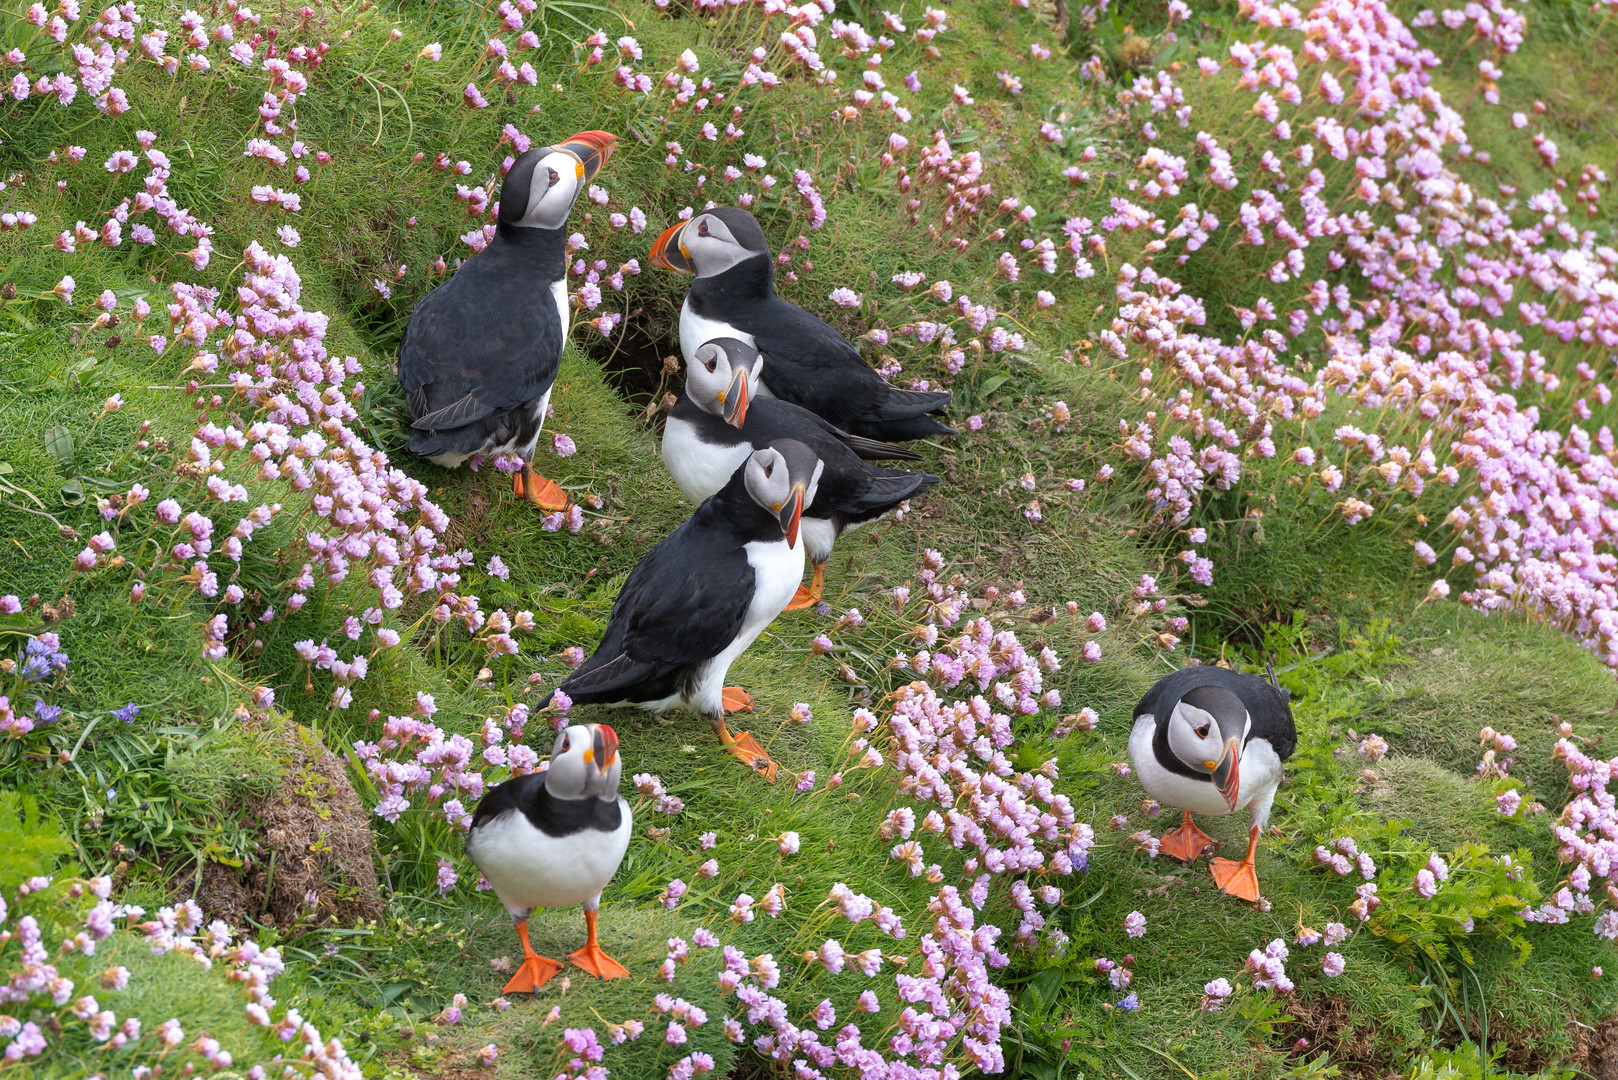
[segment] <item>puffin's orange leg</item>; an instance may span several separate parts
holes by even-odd
[[[559,962],[536,954],[530,944],[526,918],[515,922],[515,927],[521,940],[525,956],[523,963],[504,988],[503,993],[534,993],[560,971],[563,967]]]
[[[1165,834],[1161,841],[1161,852],[1189,864],[1202,854],[1205,849],[1218,843],[1213,838],[1195,826],[1190,811],[1184,811],[1183,821],[1181,826]]]
[[[1211,859],[1210,866],[1216,883],[1222,892],[1250,902],[1256,902],[1260,896],[1255,867],[1255,855],[1260,832],[1256,825],[1250,828],[1250,843],[1246,858],[1240,863],[1220,858]]]
[[[568,501],[566,494],[558,484],[536,473],[533,469],[531,463],[524,463],[521,475],[521,483],[528,501],[541,509],[548,511],[558,511],[567,509]],[[514,477],[514,490],[518,487]]]
[[[513,496],[520,500],[525,498],[523,472],[519,471],[512,474]]]
[[[813,565],[813,573],[811,587],[807,589],[800,585],[793,597],[784,610],[791,611],[814,607],[821,602],[824,590],[824,564],[817,563]]]
[[[730,754],[769,782],[774,782],[778,774],[778,766],[770,758],[762,746],[747,732],[729,733],[722,716],[711,720],[723,748]]]
[[[629,978],[630,972],[615,960],[606,955],[599,945],[597,938],[597,910],[586,909],[585,913],[588,935],[586,945],[569,956],[569,960],[586,971],[602,979]]]

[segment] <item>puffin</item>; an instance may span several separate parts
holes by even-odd
[[[1269,680],[1215,666],[1195,666],[1175,671],[1156,682],[1136,706],[1129,748],[1136,772],[1151,797],[1185,812],[1181,826],[1163,837],[1160,850],[1189,864],[1216,841],[1194,825],[1192,812],[1219,816],[1247,807],[1250,814],[1249,845],[1245,859],[1239,862],[1212,858],[1209,866],[1221,891],[1248,901],[1257,901],[1260,895],[1255,868],[1256,849],[1283,774],[1283,764],[1296,747],[1296,730],[1287,692],[1279,687],[1271,671]]]
[[[749,212],[732,206],[705,210],[661,233],[648,257],[651,265],[696,275],[680,314],[679,335],[683,358],[690,362],[700,344],[718,337],[741,339],[766,356],[767,380],[754,389],[804,407],[849,432],[876,440],[901,441],[954,434],[953,430],[929,414],[942,410],[950,402],[950,393],[914,391],[891,386],[864,359],[854,345],[821,319],[773,294],[774,261],[761,226]]]
[[[727,731],[725,712],[752,711],[752,699],[743,689],[723,685],[729,668],[791,600],[804,574],[804,549],[799,537],[803,508],[815,502],[824,463],[801,441],[784,439],[752,452],[720,489],[700,504],[691,517],[650,550],[631,572],[613,606],[601,644],[546,700],[561,692],[575,704],[629,705],[659,713],[679,705],[708,719],[725,750],[769,781],[776,779],[777,767],[752,735]]]
[[[751,395],[750,387],[758,385],[764,360],[756,348],[735,338],[718,338],[699,345],[688,368],[684,393],[667,418],[662,441],[662,457],[685,497],[697,503],[722,488],[737,467],[757,450],[779,439],[795,439],[815,451],[824,466],[815,499],[804,507],[801,530],[813,577],[810,589],[800,586],[785,610],[805,609],[820,602],[824,587],[824,568],[836,539],[843,533],[872,522],[940,480],[931,474],[885,468],[867,463],[865,456],[917,458],[912,451],[845,433],[812,412],[784,400]]]
[[[465,849],[514,920],[526,959],[504,988],[504,993],[533,993],[563,969],[562,963],[536,954],[529,941],[527,919],[534,909],[583,904],[588,942],[568,959],[584,970],[603,979],[627,978],[630,972],[603,952],[597,939],[597,913],[602,891],[615,875],[625,855],[632,832],[631,808],[618,791],[622,768],[615,731],[605,724],[570,725],[556,734],[547,770],[511,778],[488,791],[478,803],[466,840]]]
[[[475,454],[515,453],[522,461],[521,472],[513,474],[513,494],[548,512],[567,508],[567,498],[558,484],[535,473],[532,464],[569,328],[566,225],[575,200],[616,149],[617,137],[604,131],[583,131],[555,146],[532,147],[516,158],[501,187],[495,237],[450,278],[423,298],[411,315],[399,352],[397,370],[412,416],[409,450],[445,468],[456,468]]]

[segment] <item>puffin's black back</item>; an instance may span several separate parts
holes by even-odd
[[[564,799],[553,797],[546,787],[548,772],[538,772],[512,778],[490,789],[478,803],[470,829],[475,830],[508,810],[521,811],[532,826],[551,837],[569,836],[588,830],[612,833],[618,829],[623,818],[618,800],[606,801],[598,798]]]
[[[721,652],[737,636],[754,593],[754,574],[744,546],[751,541],[782,541],[780,523],[755,502],[745,489],[745,464],[738,468],[725,488],[700,504],[694,515],[646,554],[631,572],[614,605],[600,647],[557,688],[578,704],[657,700],[688,688],[697,666]]]
[[[794,439],[810,447],[824,464],[814,502],[803,509],[803,516],[857,523],[876,517],[940,481],[931,474],[892,469],[870,464],[849,444],[848,435],[808,410],[787,401],[760,396],[750,400],[741,430],[699,407],[683,394],[670,414],[693,425],[704,442],[727,446],[745,442],[758,449],[782,439]]]
[[[1180,764],[1167,745],[1167,722],[1181,698],[1198,686],[1218,686],[1236,694],[1253,721],[1247,738],[1265,738],[1282,761],[1288,759],[1296,747],[1296,728],[1290,709],[1288,692],[1278,689],[1263,678],[1211,665],[1181,668],[1165,676],[1152,686],[1136,707],[1134,718],[1150,713],[1156,720],[1154,747],[1156,759],[1166,767],[1200,779],[1206,779],[1206,773],[1199,774]]]
[[[398,371],[413,417],[410,451],[428,456],[446,452],[472,453],[482,447],[500,416],[539,399],[554,382],[563,348],[563,329],[551,285],[565,278],[565,238],[560,230],[509,227],[502,222],[494,239],[416,306],[400,347]]]
[[[926,415],[947,406],[951,394],[910,391],[888,385],[840,333],[811,313],[773,295],[773,266],[767,251],[710,277],[696,279],[687,297],[694,314],[735,327],[752,336],[765,361],[764,380],[777,397],[799,405],[846,430],[871,439],[904,440],[954,433],[951,429]]]

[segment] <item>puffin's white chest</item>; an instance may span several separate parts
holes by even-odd
[[[679,336],[682,356],[688,363],[699,347],[707,341],[721,337],[731,337],[752,346],[756,343],[752,335],[722,321],[693,313],[688,296],[682,307],[679,325]]]
[[[612,833],[590,830],[555,838],[534,827],[521,812],[513,809],[481,824],[468,838],[467,852],[514,917],[533,909],[594,902],[616,872],[626,852],[632,830],[632,816],[627,802],[620,796],[618,802],[621,818],[619,828]]]
[[[744,442],[729,446],[705,442],[700,438],[696,426],[683,419],[672,417],[666,422],[661,449],[663,460],[684,496],[693,503],[699,503],[723,488],[736,471],[750,456],[752,447]]]
[[[1129,742],[1129,749],[1136,773],[1148,794],[1165,805],[1207,816],[1223,816],[1233,812],[1212,782],[1190,778],[1169,770],[1159,763],[1154,753],[1155,717],[1146,713],[1136,720]],[[1254,738],[1244,745],[1239,766],[1239,783],[1236,810],[1251,806],[1255,820],[1266,818],[1282,775],[1282,763],[1267,740]]]
[[[553,282],[551,289],[552,297],[557,309],[562,342],[564,348],[570,328],[571,307],[565,274],[563,279]]]

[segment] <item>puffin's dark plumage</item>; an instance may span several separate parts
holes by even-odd
[[[836,539],[844,532],[886,514],[940,480],[934,475],[880,467],[862,459],[855,444],[873,451],[899,450],[845,433],[817,415],[789,401],[751,394],[766,366],[757,350],[738,339],[720,338],[700,345],[688,368],[685,391],[669,415],[662,443],[663,458],[684,495],[697,502],[720,488],[739,463],[756,450],[789,438],[806,444],[824,464],[816,497],[803,511],[804,547],[813,567],[813,586],[798,591],[788,610],[812,606],[822,598],[825,565]]]
[[[448,280],[423,298],[412,314],[399,351],[398,374],[413,418],[409,449],[447,468],[457,467],[473,454],[515,452],[525,465],[513,483],[519,493],[548,509],[565,508],[567,498],[556,485],[533,474],[531,463],[559,366],[569,322],[565,243],[567,216],[580,190],[612,153],[617,139],[606,132],[581,132],[557,147],[533,147],[519,156],[502,185],[495,237]]]
[[[537,437],[540,418],[530,416],[529,406],[550,390],[558,369],[566,330],[552,294],[552,284],[565,280],[565,236],[548,230],[520,230],[501,223],[494,241],[466,262],[453,277],[424,297],[413,312],[399,355],[399,377],[409,399],[413,421],[408,450],[430,458],[448,454],[470,455],[491,446],[515,441],[521,447]]]
[[[786,606],[803,574],[803,547],[797,540],[802,507],[813,501],[821,463],[802,443],[785,441],[754,453],[721,490],[700,504],[693,516],[646,554],[631,572],[613,606],[601,644],[557,689],[577,704],[631,704],[657,712],[680,704],[709,719],[728,751],[773,779],[776,766],[745,732],[732,737],[724,726],[723,713],[748,704],[745,694],[722,684],[730,665]]]
[[[548,772],[538,772],[516,777],[489,790],[478,803],[471,828],[475,830],[506,811],[519,811],[534,828],[551,837],[568,837],[590,830],[611,834],[619,828],[624,816],[618,804],[597,799],[566,799],[553,797],[546,788]]]
[[[662,233],[648,260],[659,267],[697,273],[681,313],[680,336],[683,356],[689,361],[700,343],[720,336],[749,340],[766,357],[766,385],[772,395],[805,407],[847,431],[876,440],[909,440],[955,433],[930,415],[948,406],[950,393],[912,391],[888,385],[841,334],[813,314],[773,295],[774,264],[765,235],[754,217],[743,209],[723,207],[704,211]]]

